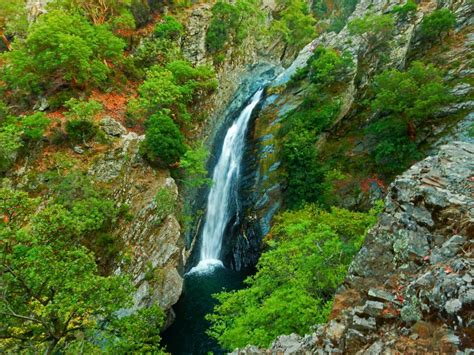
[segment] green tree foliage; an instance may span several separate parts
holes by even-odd
[[[394,29],[394,19],[392,15],[388,14],[384,15],[369,14],[361,18],[357,18],[348,23],[348,27],[351,34],[359,36],[363,39],[367,47],[367,52],[370,52],[386,44],[386,42],[390,39]]]
[[[204,185],[211,183],[211,179],[207,178],[208,172],[206,168],[206,163],[209,156],[209,152],[207,148],[201,143],[193,149],[188,149],[182,158],[180,162],[180,166],[184,171],[185,175],[184,182],[185,186],[192,188],[198,188]]]
[[[314,51],[314,53],[308,62],[309,78],[312,83],[318,85],[323,86],[332,84],[346,73],[349,68],[353,66],[351,55],[349,53],[345,52],[341,54],[333,49],[320,46]]]
[[[387,114],[400,116],[407,122],[418,123],[424,120],[438,110],[440,106],[448,102],[450,98],[448,87],[444,84],[441,71],[430,64],[426,65],[420,62],[416,61],[412,63],[407,71],[401,71],[394,69],[387,70],[374,78],[373,90],[376,96],[372,102],[372,108],[383,112]]]
[[[179,128],[169,115],[169,111],[160,111],[149,118],[146,123],[146,136],[142,146],[144,155],[152,162],[157,162],[163,165],[168,166],[178,162],[186,151],[186,147],[184,143],[184,137]]]
[[[10,41],[7,36],[16,35],[20,33],[24,33],[27,27],[26,10],[26,0],[0,0],[0,39],[5,47],[9,50],[11,49]]]
[[[122,22],[124,17],[129,17],[131,8],[131,0],[58,0],[51,4],[50,7],[64,9],[69,12],[80,11],[82,15],[86,16],[94,25],[101,25],[108,22],[113,22],[118,19]],[[133,27],[135,27],[133,20]]]
[[[34,141],[38,140],[42,138],[46,129],[50,122],[50,121],[43,112],[38,112],[31,115],[24,116],[19,119],[22,128],[23,136],[26,140]]]
[[[93,138],[97,132],[97,128],[93,120],[97,114],[98,114],[103,110],[103,106],[98,102],[94,100],[83,101],[73,98],[66,102],[65,106],[69,110],[64,114],[67,119],[65,128],[70,140],[75,143],[83,143]]]
[[[441,40],[442,36],[449,31],[455,27],[456,21],[456,17],[448,8],[444,8],[433,11],[430,15],[424,17],[420,28],[422,36],[427,40],[433,40],[437,39]]]
[[[111,63],[120,60],[124,46],[124,42],[112,34],[106,25],[93,26],[84,18],[75,14],[69,14],[63,11],[56,10],[39,17],[38,21],[32,25],[25,42],[18,41],[14,43],[12,51],[3,56],[8,64],[3,67],[3,80],[8,84],[9,88],[28,95],[42,92],[53,93],[66,85],[74,89],[82,89],[97,86],[105,83],[111,73]]]
[[[399,14],[400,18],[405,19],[407,18],[410,13],[412,13],[416,12],[417,6],[417,4],[412,0],[408,0],[403,6],[399,5],[394,6],[393,11],[395,13]]]
[[[165,16],[163,21],[156,26],[154,30],[154,35],[158,38],[164,39],[175,40],[179,39],[184,33],[184,29],[183,25],[172,16]]]
[[[318,18],[331,20],[327,31],[332,31],[339,32],[343,28],[346,23],[348,18],[352,13],[354,11],[357,4],[357,0],[317,0],[312,2],[312,10]]]
[[[42,207],[38,211],[39,199],[32,199],[24,192],[4,188],[0,189],[0,256],[2,295],[0,299],[1,329],[0,351],[9,353],[64,352],[76,353],[84,351],[88,353],[111,352],[161,352],[159,345],[159,334],[164,318],[163,312],[156,306],[127,316],[119,317],[117,311],[131,305],[132,283],[126,276],[108,276],[96,265],[92,240],[102,231],[107,230],[118,215],[118,210],[104,192],[97,189],[84,174],[74,173],[53,182],[53,199],[42,202]],[[96,250],[102,260],[105,256],[102,250]]]
[[[277,335],[295,333],[303,334],[309,333],[312,325],[325,322],[331,308],[332,298],[337,287],[342,283],[352,258],[360,247],[367,229],[376,222],[375,211],[368,214],[352,212],[335,208],[328,212],[307,204],[302,210],[285,212],[278,216],[270,233],[266,238],[268,248],[262,255],[257,265],[257,273],[246,280],[247,288],[231,292],[221,292],[215,296],[218,301],[213,313],[206,317],[212,322],[208,333],[217,340],[225,348],[230,350],[250,344],[267,347]]]
[[[251,31],[255,35],[262,24],[263,18],[263,14],[260,8],[260,1],[256,0],[238,0],[233,3],[225,1],[219,1],[212,7],[212,18],[206,36],[206,46],[209,52],[214,53],[222,51],[229,40],[233,41],[235,45],[239,45],[248,35]]]
[[[214,71],[208,66],[200,66],[194,67],[187,61],[178,60],[170,63],[165,68],[157,66],[153,66],[147,73],[147,78],[139,88],[139,92],[140,96],[138,100],[131,103],[136,114],[152,114],[164,109],[170,110],[174,118],[181,124],[189,122],[191,118],[186,107],[194,100],[206,94],[211,92],[217,88],[217,82]]]
[[[426,65],[420,62],[413,62],[407,71],[400,71],[395,69],[387,70],[375,77],[373,87],[375,95],[371,105],[374,110],[379,110],[384,116],[381,120],[371,125],[368,129],[369,133],[373,134],[378,141],[374,153],[375,162],[381,170],[389,174],[399,173],[411,162],[420,157],[415,142],[417,126],[429,118],[443,105],[451,100],[448,87],[443,81],[441,72],[432,65]]]
[[[0,173],[4,173],[10,168],[17,158],[22,147],[39,140],[43,137],[44,132],[50,121],[49,120],[44,113],[39,112],[20,117],[11,116],[8,111],[3,111],[3,120],[0,120]]]
[[[295,47],[297,50],[301,48],[315,37],[315,20],[309,12],[306,2],[299,0],[280,0],[284,8],[280,13],[278,18],[273,22],[270,28],[270,32],[275,36],[282,38],[286,44]]]

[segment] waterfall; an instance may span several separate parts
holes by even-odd
[[[263,89],[259,89],[251,99],[249,104],[243,109],[239,116],[228,130],[224,139],[221,154],[213,172],[212,183],[207,202],[207,210],[203,229],[200,254],[200,260],[198,265],[191,269],[190,273],[211,270],[215,267],[223,266],[220,256],[225,229],[231,217],[230,209],[231,203],[238,200],[237,191],[241,162],[244,151],[245,140],[245,136],[250,118],[254,109],[262,97]]]

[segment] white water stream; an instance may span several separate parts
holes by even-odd
[[[206,217],[202,235],[200,258],[198,265],[191,269],[189,273],[210,271],[217,267],[222,267],[223,263],[220,259],[222,245],[225,229],[231,217],[229,205],[233,202],[232,199],[237,199],[238,180],[240,175],[240,169],[242,157],[244,152],[245,136],[250,118],[254,109],[261,100],[263,89],[261,89],[255,93],[250,102],[242,111],[239,116],[228,130],[223,143],[222,151],[213,173],[211,189],[208,196]]]

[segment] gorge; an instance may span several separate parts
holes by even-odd
[[[371,354],[422,353],[468,354],[474,349],[473,296],[474,92],[473,88],[474,4],[468,0],[23,0],[0,0],[0,343],[0,353],[118,353],[222,354],[317,353]]]

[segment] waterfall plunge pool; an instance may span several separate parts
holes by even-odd
[[[211,313],[216,302],[211,295],[224,289],[228,291],[242,288],[244,279],[254,271],[249,269],[237,271],[222,267],[216,267],[208,272],[194,272],[185,276],[183,293],[179,301],[173,308],[176,314],[176,319],[170,327],[162,334],[163,342],[166,346],[167,351],[174,355],[187,354],[207,354],[211,352],[214,354],[222,354],[227,353],[213,339],[206,335],[206,331],[210,324],[205,319],[206,314]]]

